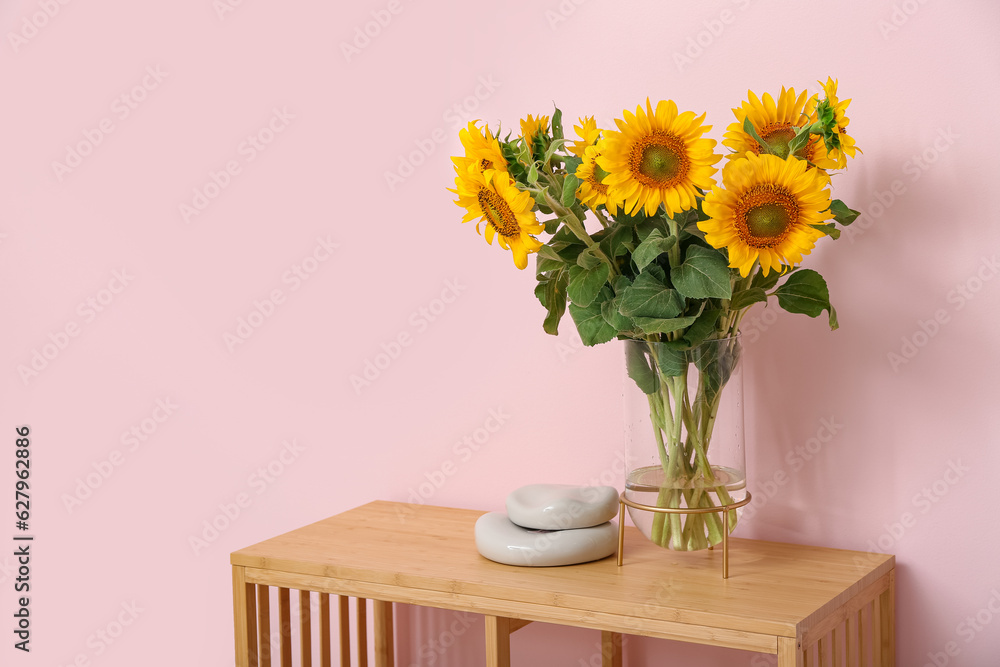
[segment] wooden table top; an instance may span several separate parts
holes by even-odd
[[[680,623],[736,632],[731,645],[744,647],[743,633],[791,637],[880,579],[894,567],[894,556],[733,538],[730,543],[730,579],[721,579],[722,549],[681,554],[654,546],[633,527],[626,528],[624,566],[618,568],[614,556],[586,564],[544,568],[518,567],[495,563],[479,555],[474,542],[474,525],[480,511],[376,501],[240,550],[231,554],[231,564],[273,573],[287,573],[289,582],[310,581],[318,585],[323,579],[356,582],[374,592],[370,597],[500,615],[659,636],[675,636]],[[771,650],[771,643],[765,643],[758,650]]]

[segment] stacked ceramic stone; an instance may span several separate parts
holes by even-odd
[[[478,551],[488,559],[509,565],[528,566],[560,566],[587,562],[607,557],[615,552],[617,545],[617,527],[609,521],[619,512],[618,490],[608,486],[580,486],[545,484],[535,484],[522,487],[512,492],[506,499],[507,513],[495,512],[484,514],[475,524],[475,538]]]

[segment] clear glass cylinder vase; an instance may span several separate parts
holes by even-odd
[[[743,501],[746,496],[746,465],[744,439],[742,357],[740,335],[708,341],[687,350],[675,342],[624,341],[626,370],[624,394],[626,461],[626,498],[638,504],[669,509],[722,507]],[[738,519],[738,511],[687,514],[654,512],[629,506],[630,518],[643,534],[657,545],[674,550],[693,551],[721,543],[724,520],[732,531]]]

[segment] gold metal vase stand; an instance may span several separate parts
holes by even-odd
[[[672,514],[694,514],[723,513],[743,507],[749,503],[753,495],[748,491],[744,500],[731,504],[705,508],[664,508],[638,503],[627,498],[624,491],[619,496],[620,504],[617,564],[620,568],[623,564],[623,559],[625,520],[625,509],[626,505],[635,509],[657,513]],[[724,519],[722,537],[723,565],[723,579],[727,579],[729,575],[729,521]]]

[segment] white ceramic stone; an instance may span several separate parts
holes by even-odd
[[[591,527],[610,521],[619,512],[619,493],[613,486],[579,486],[555,484],[533,484],[521,487],[510,493],[506,500],[507,515],[512,522],[522,527],[541,530],[561,530]]]
[[[488,559],[509,565],[538,567],[571,565],[601,559],[615,553],[617,546],[617,528],[615,524],[607,523],[588,528],[553,531],[543,531],[526,529],[512,523],[504,513],[493,512],[482,515],[475,524],[475,540],[478,551]]]

